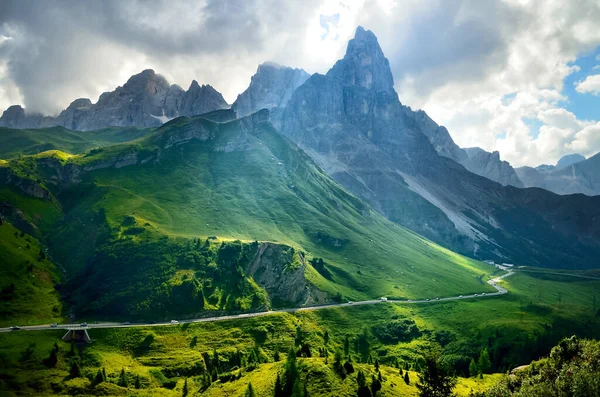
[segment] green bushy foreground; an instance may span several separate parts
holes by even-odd
[[[292,348],[300,353],[297,362],[301,391],[306,383],[308,395],[355,396],[358,389],[358,370],[362,371],[370,388],[378,364],[382,375],[382,388],[377,394],[390,396],[417,395],[416,382],[428,355],[438,355],[440,363],[460,377],[455,390],[461,395],[488,388],[501,379],[503,373],[547,354],[564,336],[576,334],[582,337],[599,338],[600,320],[593,298],[600,285],[599,281],[547,274],[520,273],[506,279],[504,283],[510,292],[507,296],[474,300],[416,305],[383,303],[371,306],[360,306],[275,314],[262,317],[169,326],[107,329],[89,329],[94,342],[71,353],[71,346],[59,340],[63,332],[51,330],[40,332],[18,332],[0,334],[1,390],[26,394],[155,395],[182,395],[187,378],[188,394],[244,396],[250,382],[257,395],[273,395],[277,373],[283,378],[287,353]],[[59,346],[56,366],[47,366],[55,341]],[[336,356],[341,355],[342,368],[350,356],[354,373],[336,366]],[[105,372],[107,380],[93,387],[98,371]],[[70,373],[75,362],[81,376],[71,379]],[[407,368],[409,373],[409,386],[403,381]],[[119,378],[124,369],[127,387]],[[324,355],[324,348],[329,352],[326,364]],[[139,390],[134,387],[139,376]]]

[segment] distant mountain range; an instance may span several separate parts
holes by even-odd
[[[81,98],[74,101],[56,117],[49,117],[38,114],[28,114],[22,107],[17,105],[9,107],[0,118],[0,126],[19,129],[30,128],[41,128],[57,126],[62,126],[69,129],[86,131],[117,126],[156,127],[176,117],[183,116],[192,116],[230,107],[219,92],[209,85],[200,85],[194,80],[187,91],[176,85],[170,85],[164,77],[149,69],[131,77],[122,87],[117,87],[114,91],[103,93],[94,105],[88,98]]]
[[[536,167],[521,167],[516,169],[517,175],[526,187],[537,187],[552,191],[558,194],[570,194],[581,193],[592,196],[596,195],[600,195],[600,153],[599,153],[587,159],[579,154],[568,155],[561,158],[556,165],[543,165]]]
[[[423,111],[414,111],[401,103],[396,92],[390,67],[373,33],[359,27],[344,56],[325,75],[317,74],[310,76],[302,70],[269,63],[260,65],[247,90],[240,94],[229,111],[214,112],[215,121],[225,121],[268,108],[272,125],[306,152],[316,163],[339,183],[391,220],[458,252],[479,258],[542,266],[567,267],[589,267],[593,258],[600,253],[600,197],[559,196],[542,189],[523,189],[522,186],[538,186],[500,159],[498,152],[490,153],[478,148],[462,149],[455,144],[446,128],[439,126]],[[0,119],[0,124],[14,128],[31,128],[50,125],[61,125],[72,129],[85,130],[111,126],[156,126],[179,115],[187,116],[228,108],[222,96],[210,86],[200,86],[194,81],[186,92],[149,69],[130,78],[124,86],[102,95],[95,105],[85,99],[75,101],[56,118],[28,115],[19,107],[10,107]],[[541,181],[552,179],[557,185],[568,183],[575,190],[590,194],[595,191],[598,161],[591,159],[566,165],[536,169]],[[545,189],[560,190],[553,184],[544,182]]]

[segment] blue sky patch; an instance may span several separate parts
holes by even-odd
[[[590,75],[600,74],[600,67],[595,69],[593,68],[600,65],[600,47],[598,47],[592,52],[579,57],[574,63],[580,70],[571,74],[564,79],[563,95],[567,97],[567,101],[559,102],[559,105],[576,115],[577,118],[583,120],[600,120],[600,96],[596,96],[590,93],[583,94],[576,91],[575,86],[576,83],[583,80]]]

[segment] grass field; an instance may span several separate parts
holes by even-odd
[[[36,324],[41,318],[45,321],[52,322],[61,320],[62,305],[58,292],[55,291],[54,286],[60,279],[57,269],[44,255],[40,255],[43,249],[35,238],[20,231],[7,222],[3,222],[0,229],[0,326]]]
[[[580,281],[548,279],[524,273],[508,277],[505,282],[509,295],[469,301],[443,302],[416,305],[384,304],[338,308],[292,314],[276,314],[265,317],[176,326],[121,329],[93,329],[89,332],[95,341],[84,349],[81,357],[83,372],[94,375],[103,366],[115,383],[122,367],[132,374],[140,374],[144,381],[145,393],[180,393],[185,375],[172,377],[175,372],[183,374],[197,362],[202,362],[216,350],[225,364],[238,349],[246,354],[256,349],[266,362],[253,371],[243,371],[241,379],[231,382],[216,382],[206,391],[208,395],[242,395],[249,381],[257,391],[272,387],[274,381],[273,364],[274,351],[285,352],[299,339],[310,345],[314,358],[318,349],[327,346],[329,351],[343,350],[346,336],[350,339],[350,351],[356,366],[368,371],[373,366],[358,363],[362,357],[356,342],[360,335],[366,335],[371,356],[382,362],[384,395],[413,395],[417,372],[409,373],[414,386],[406,386],[396,374],[395,364],[414,366],[428,353],[438,352],[451,363],[457,362],[457,352],[468,357],[476,356],[486,347],[502,371],[531,361],[523,348],[535,355],[535,359],[548,352],[558,339],[572,334],[600,338],[600,317],[593,313],[593,297],[600,289],[600,281],[590,280]],[[64,388],[70,387],[63,380],[67,373],[68,358],[62,358],[57,369],[36,372],[35,376],[21,377],[20,373],[43,368],[40,363],[53,343],[62,335],[59,331],[0,333],[0,357],[11,365],[6,367],[3,379],[13,379],[25,388],[35,385],[48,389],[53,382],[62,382]],[[316,383],[308,385],[331,395],[352,395],[356,386],[352,376],[343,381],[331,372],[332,355],[327,369],[322,358],[302,360],[305,372]],[[413,320],[420,330],[419,336],[396,342],[382,341],[377,331],[379,326],[406,319]],[[497,380],[499,375],[475,379],[461,379],[457,388],[458,395],[468,395],[470,390],[484,387]],[[31,343],[35,343],[36,359],[27,364],[19,359]],[[159,369],[170,380],[165,382],[171,389],[165,389],[153,374]],[[192,389],[201,385],[200,376],[189,374],[189,384]],[[70,347],[60,341],[61,351],[66,354]],[[116,394],[124,392],[123,388],[110,384]],[[493,357],[500,352],[505,360]],[[330,338],[325,345],[325,332]]]
[[[27,129],[23,130],[0,127],[0,137],[2,141],[0,148],[0,159],[10,159],[22,155],[29,155],[51,150],[59,150],[75,154],[82,153],[91,149],[134,140],[149,134],[153,130],[149,128],[136,128],[132,127],[122,128],[110,128],[94,131],[75,131],[60,127],[55,127],[40,129]]]

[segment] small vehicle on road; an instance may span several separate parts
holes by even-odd
[[[460,295],[459,298],[463,298],[463,295]]]
[[[123,325],[130,325],[132,324],[128,321],[126,321],[121,324]]]
[[[177,324],[180,322],[176,320],[171,320],[171,324]]]
[[[441,299],[438,297],[435,299],[439,301]]]
[[[81,325],[79,326],[86,327],[88,326],[87,322],[83,322],[79,324]]]
[[[51,329],[52,328],[54,328],[58,327],[58,324],[57,323],[54,323],[50,324]]]
[[[427,298],[426,301],[430,301],[430,298]]]
[[[19,330],[22,329],[18,326],[11,326],[10,329],[11,330],[16,331],[14,330]]]
[[[347,304],[352,304],[355,302],[352,301],[348,301]]]
[[[388,300],[388,298],[386,297],[381,297],[381,302],[387,302]]]

